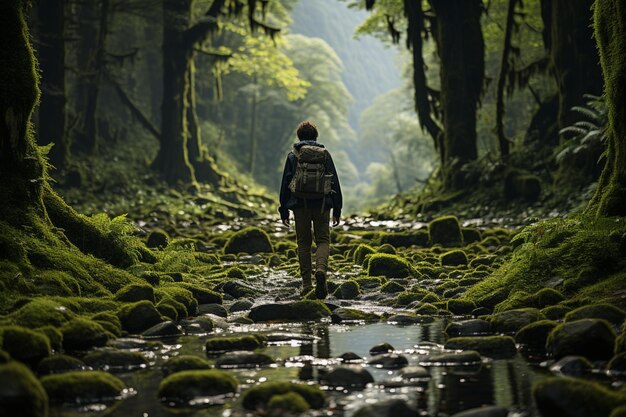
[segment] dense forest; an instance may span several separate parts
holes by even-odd
[[[620,0],[10,0],[0,5],[0,416],[285,416],[620,417],[626,415],[626,40],[626,5]],[[335,182],[323,190],[321,208],[305,196],[298,207],[286,207],[280,185],[296,193],[300,169],[320,169]],[[315,246],[309,224],[303,230],[297,213],[329,213],[328,194],[336,227],[326,232],[313,218]],[[308,168],[300,146],[322,147],[333,160]],[[298,125],[307,119],[316,125],[317,143],[306,145]],[[316,257],[315,289],[304,262]],[[292,181],[284,180],[291,160],[298,168]],[[295,230],[282,214],[290,208],[295,214]]]

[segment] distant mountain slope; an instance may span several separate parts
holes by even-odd
[[[354,40],[354,29],[366,18],[366,12],[348,9],[345,3],[334,0],[300,0],[296,6],[292,15],[294,22],[291,29],[293,33],[297,33],[312,37],[318,37],[324,39],[329,45],[333,47],[343,62],[345,67],[343,79],[355,101],[350,110],[350,122],[353,128],[358,131],[358,121],[360,113],[372,103],[374,98],[391,90],[401,85],[400,73],[395,64],[396,51],[391,48],[387,48],[379,41],[371,37],[365,37],[358,40]]]

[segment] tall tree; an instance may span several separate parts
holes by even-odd
[[[597,190],[586,210],[599,216],[626,216],[626,51],[625,47],[626,43],[626,4],[621,0],[598,0],[595,4],[594,19],[595,37],[599,50],[600,60],[604,82],[604,89],[608,110],[608,146],[606,162]]]
[[[65,57],[66,53],[64,35],[65,19],[64,15],[66,0],[46,0],[37,2],[38,26],[38,46],[39,64],[42,71],[41,89],[42,93],[38,119],[38,142],[43,145],[55,143],[49,154],[50,162],[57,168],[64,167],[67,160],[69,148],[65,133],[66,114],[65,107],[66,103],[65,80]]]

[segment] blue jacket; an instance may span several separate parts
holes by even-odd
[[[292,195],[289,185],[296,171],[297,159],[293,152],[289,152],[285,164],[282,179],[279,199],[280,203],[279,211],[282,219],[288,219],[290,209],[305,207],[318,208],[322,208],[322,199],[307,200],[296,197]],[[342,203],[342,194],[338,177],[332,158],[328,152],[328,158],[326,168],[326,173],[332,173],[332,191],[325,199],[324,208],[333,208],[333,217],[338,219],[341,215]],[[324,147],[324,145],[315,141],[301,141],[293,145],[296,150],[305,145]]]

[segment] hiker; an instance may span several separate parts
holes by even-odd
[[[286,160],[281,183],[279,211],[283,225],[290,226],[289,209],[294,213],[299,262],[304,295],[312,289],[312,263],[311,248],[314,235],[316,246],[315,278],[316,282],[315,293],[316,298],[323,299],[327,296],[326,276],[328,263],[330,235],[329,224],[331,207],[333,211],[333,227],[339,224],[342,206],[342,194],[336,170],[330,154],[321,143],[317,142],[318,130],[312,123],[305,121],[298,126],[297,135],[299,142],[294,145]],[[312,236],[311,225],[315,233]]]

